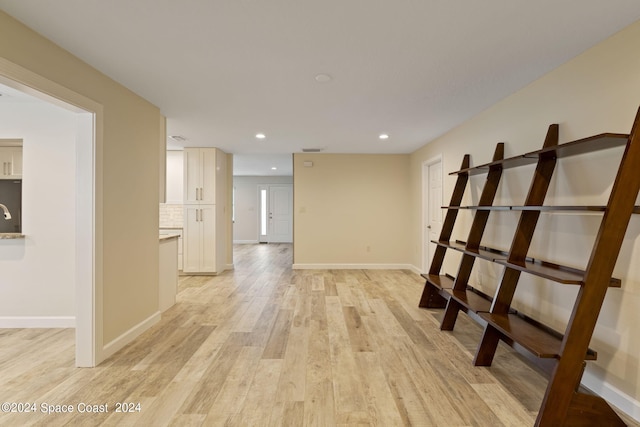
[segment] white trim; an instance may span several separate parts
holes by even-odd
[[[257,240],[235,240],[234,239],[233,244],[257,244],[260,242]]]
[[[76,252],[76,326],[76,367],[94,367],[103,360],[102,352],[103,332],[102,303],[103,270],[102,261],[102,169],[100,161],[102,157],[103,109],[102,105],[82,95],[10,61],[0,56],[0,82],[15,89],[79,114],[79,131],[90,126],[93,132],[92,136],[80,135],[77,142],[76,181],[80,186],[76,191],[77,198],[76,205],[77,229]]]
[[[408,268],[409,269],[416,274],[420,275],[421,274],[426,273],[426,271],[422,271],[421,269],[414,265],[409,265]]]
[[[414,271],[415,267],[410,264],[324,264],[322,263],[314,264],[309,263],[305,264],[297,263],[292,266],[293,269],[303,269],[326,270],[333,269],[374,270],[409,270]]]
[[[157,310],[157,312],[133,327],[121,335],[104,346],[102,350],[102,355],[105,359],[111,356],[128,344],[134,340],[161,320],[161,312]]]
[[[15,328],[75,328],[76,324],[76,318],[73,316],[32,316],[34,317],[24,316],[17,317],[11,316],[2,316],[0,319],[0,328],[8,328],[6,329]]]
[[[606,400],[618,409],[637,421],[640,421],[640,402],[614,386],[604,381],[596,376],[587,369],[583,375],[581,383],[587,388]]]
[[[234,270],[235,268],[233,263],[229,263],[231,264],[226,264],[225,271],[230,270]]]

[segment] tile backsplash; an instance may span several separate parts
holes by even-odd
[[[183,228],[183,204],[165,204],[161,203],[159,207],[159,224],[160,228]]]

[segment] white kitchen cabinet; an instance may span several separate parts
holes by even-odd
[[[221,272],[225,266],[218,266],[216,260],[216,209],[215,205],[184,205],[184,212],[183,265],[183,273],[204,273],[215,274]]]
[[[230,220],[227,205],[228,186],[227,173],[227,154],[216,148],[185,148],[183,153],[184,161],[184,224],[183,247],[183,274],[218,274],[225,270],[227,265],[227,230]]]
[[[184,161],[184,204],[216,204],[216,177],[218,150],[215,148],[185,148],[183,153]],[[221,151],[219,155],[225,155]]]
[[[0,147],[0,179],[22,179],[22,147]]]

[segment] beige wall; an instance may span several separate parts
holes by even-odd
[[[407,264],[409,257],[409,212],[407,208],[410,196],[409,155],[298,154],[294,154],[294,265],[313,264]],[[304,161],[313,161],[313,167],[304,167]]]
[[[103,303],[104,319],[103,344],[109,343],[134,326],[153,315],[157,311],[158,253],[158,231],[159,145],[161,115],[157,108],[0,11],[0,56],[12,62],[101,104],[104,112],[103,133],[103,146],[98,148],[98,181],[103,183],[97,195],[102,198],[102,232],[103,276],[104,290]]]
[[[421,162],[438,155],[444,155],[444,171],[458,170],[463,153],[471,153],[472,165],[488,162],[496,142],[505,141],[506,157],[541,148],[548,124],[560,123],[560,143],[604,132],[629,133],[640,99],[640,56],[637,52],[640,41],[640,21],[509,97],[411,155],[412,207],[412,263],[420,266]],[[640,250],[640,216],[634,216],[631,221],[624,246],[614,274],[623,280],[622,289],[609,289],[591,346],[599,353],[597,362],[589,364],[585,379],[587,385],[606,395],[629,412],[637,412],[640,395],[640,337],[636,327],[640,322],[640,269],[635,261]],[[549,192],[550,204],[575,204],[590,203],[605,204],[621,150],[610,150],[602,153],[563,160],[559,163]],[[584,268],[599,224],[599,217],[580,215],[542,215],[531,251],[533,255]],[[516,304],[518,308],[561,330],[569,316],[576,290],[570,287],[550,283],[524,275],[516,295]],[[532,168],[518,171],[505,171],[498,193],[499,203],[522,203],[528,187]],[[483,242],[508,249],[517,217],[514,213],[491,213],[492,223]],[[480,261],[474,269],[473,282],[492,293],[501,269]],[[465,203],[477,201],[482,178],[474,178]],[[444,193],[445,205],[449,199],[455,179],[446,175]],[[447,258],[446,272],[455,273],[458,260]],[[466,239],[466,227],[456,227],[456,237]],[[462,216],[462,226],[468,226],[471,218]]]

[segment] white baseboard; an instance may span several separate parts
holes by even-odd
[[[144,332],[161,320],[161,313],[158,311],[148,318],[144,320],[104,346],[102,354],[104,360],[114,354],[119,350],[134,340]]]
[[[612,385],[604,382],[588,370],[585,370],[581,383],[587,388],[606,400],[618,409],[637,421],[640,421],[640,402]]]
[[[18,328],[76,328],[76,320],[75,316],[15,316],[2,316],[0,319],[0,328],[5,328],[9,329]]]
[[[233,243],[236,244],[257,244],[260,242],[257,240],[234,240]]]
[[[320,264],[322,263],[314,264],[297,263],[292,266],[293,269],[315,269],[319,270],[336,269],[370,270],[378,270],[382,269],[389,270],[409,270],[414,271],[415,267],[409,264]]]
[[[407,268],[409,269],[413,272],[419,275],[423,273],[423,271],[419,268],[413,265],[411,265]]]

